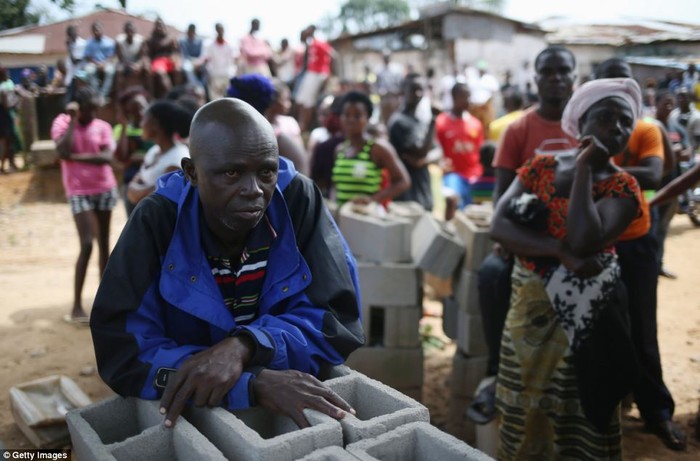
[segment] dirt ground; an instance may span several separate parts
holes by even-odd
[[[39,175],[29,172],[0,176],[0,327],[0,445],[9,448],[29,448],[30,444],[14,423],[10,410],[8,390],[11,386],[56,373],[73,378],[94,402],[112,394],[96,374],[94,354],[88,329],[70,325],[62,321],[63,315],[69,312],[72,301],[73,270],[78,251],[77,235],[68,207],[63,200],[57,170],[50,170]],[[676,400],[676,419],[690,435],[696,429],[690,426],[697,410],[700,388],[700,229],[694,229],[686,217],[678,215],[674,220],[666,245],[666,266],[680,275],[677,280],[661,279],[659,291],[659,339],[666,382]],[[426,350],[424,402],[429,408],[434,424],[444,428],[449,402],[448,379],[455,346],[449,343],[443,350],[433,348]],[[700,443],[691,436],[688,452],[679,454],[669,451],[652,435],[645,433],[635,409],[624,420],[625,460],[700,460]],[[97,255],[93,253],[83,294],[84,306],[89,309],[98,284]],[[125,214],[121,202],[115,210],[112,225],[112,244],[116,240],[125,221]],[[430,319],[431,323],[439,327],[438,319]]]

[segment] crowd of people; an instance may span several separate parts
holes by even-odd
[[[346,243],[324,208],[324,201],[386,204],[391,201],[415,201],[431,212],[435,207],[433,164],[441,171],[444,220],[474,201],[494,201],[493,250],[479,269],[479,301],[489,353],[488,373],[466,414],[481,425],[501,414],[499,459],[622,459],[620,412],[630,394],[647,426],[672,450],[685,450],[687,436],[673,420],[674,401],[664,382],[656,334],[657,278],[677,276],[663,264],[663,245],[671,219],[684,203],[669,199],[698,180],[699,169],[691,164],[700,144],[700,114],[694,106],[698,77],[695,66],[651,95],[649,85],[639,86],[625,60],[615,57],[598,65],[594,78],[576,87],[576,56],[564,46],[549,46],[534,58],[534,85],[499,83],[483,61],[438,79],[407,68],[400,72],[385,53],[383,68],[330,91],[327,85],[337,53],[308,26],[301,31],[299,48],[284,40],[277,52],[260,36],[260,21],[255,19],[237,48],[225,40],[223,24],[216,24],[216,39],[205,45],[192,24],[183,38],[173,37],[160,19],[149,37],[139,35],[130,21],[116,40],[104,36],[99,22],[92,25],[93,38],[84,41],[68,26],[65,81],[69,103],[50,129],[61,160],[62,178],[81,244],[75,270],[74,303],[66,322],[91,325],[100,374],[117,393],[161,400],[167,426],[172,426],[186,403],[237,408],[258,404],[289,415],[302,426],[308,424],[299,408],[312,407],[338,418],[353,409],[314,378],[325,365],[340,363],[363,342],[356,267]],[[101,284],[90,317],[80,302],[94,239],[98,243]],[[130,219],[110,257],[109,228],[111,214],[121,196]],[[5,157],[9,155],[7,72],[0,68],[1,118]],[[119,109],[115,127],[97,118],[97,109],[112,97]],[[124,179],[119,185],[112,164]]]

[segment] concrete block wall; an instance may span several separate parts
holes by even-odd
[[[409,219],[389,215],[379,217],[361,213],[356,211],[353,203],[347,203],[339,209],[338,225],[352,252],[358,260],[382,263],[399,262],[411,262],[410,244],[413,225]]]
[[[347,365],[357,371],[381,382],[403,393],[415,398],[421,396],[423,381],[423,352],[422,347],[409,348],[383,347],[363,347],[353,352],[346,361]]]
[[[455,215],[453,222],[457,233],[460,237],[465,246],[466,251],[464,263],[464,269],[471,271],[476,272],[485,258],[492,250],[493,243],[489,236],[490,222],[490,218],[484,218],[478,219],[469,215],[469,207],[464,211],[458,211]]]
[[[234,460],[257,460],[282,461],[300,459],[308,461],[345,461],[363,459],[361,452],[350,448],[386,447],[386,440],[411,446],[421,457],[399,457],[399,459],[485,459],[472,456],[475,450],[430,426],[428,409],[404,394],[345,366],[324,369],[327,385],[350,404],[358,412],[339,421],[309,409],[304,412],[312,427],[300,429],[287,417],[271,413],[260,407],[231,412],[221,409],[188,407],[172,429],[163,427],[163,417],[158,410],[159,402],[131,398],[113,397],[68,413],[67,420],[76,457],[81,461],[106,460],[203,460],[207,461]],[[438,454],[438,458],[423,458],[425,450]],[[468,454],[469,457],[452,458],[453,453]],[[424,448],[433,442],[442,448]],[[421,428],[412,428],[419,421]]]
[[[460,310],[470,315],[481,315],[479,304],[478,277],[477,272],[468,270],[464,265],[454,279],[454,286],[453,290],[454,296],[458,303]]]
[[[479,315],[472,315],[468,314],[462,310],[458,310],[457,321],[457,349],[470,356],[483,356],[489,354],[484,335],[482,317]]]
[[[397,428],[372,439],[364,440],[348,445],[346,449],[362,461],[387,460],[387,459],[407,461],[488,461],[493,459],[459,440],[443,432],[426,422],[414,422]]]
[[[448,229],[444,224],[439,222],[431,214],[425,214],[416,224],[411,241],[411,254],[416,265],[425,271],[436,275],[442,278],[449,278],[453,274],[464,254],[464,246],[461,240]]]

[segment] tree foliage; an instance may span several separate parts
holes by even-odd
[[[341,7],[339,16],[336,19],[337,23],[341,24],[343,32],[359,33],[398,24],[406,20],[410,17],[410,8],[406,0],[347,0]]]
[[[0,30],[4,30],[27,25],[37,24],[41,20],[41,16],[40,12],[31,9],[31,0],[0,0]],[[72,11],[76,0],[51,0],[51,2],[63,9],[68,11]]]

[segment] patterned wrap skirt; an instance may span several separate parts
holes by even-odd
[[[511,304],[503,333],[497,391],[497,406],[501,415],[500,437],[498,460],[622,460],[620,415],[618,406],[607,429],[601,432],[584,415],[580,400],[573,354],[566,335],[549,300],[543,279],[516,260],[512,276]]]

